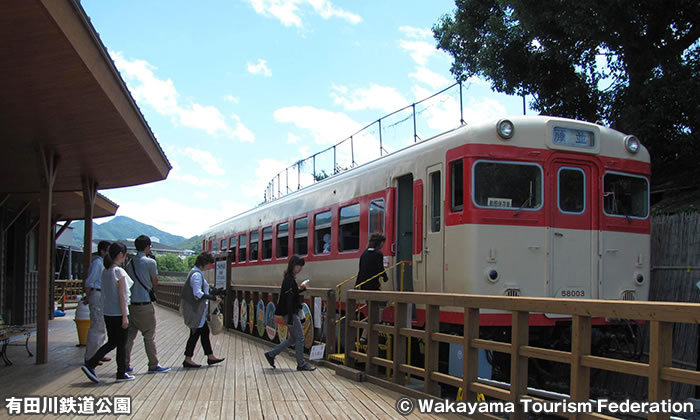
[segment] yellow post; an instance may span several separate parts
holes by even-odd
[[[403,261],[399,264],[401,264],[400,281],[400,291],[403,292],[404,290],[404,273],[405,269],[404,267],[404,263]]]

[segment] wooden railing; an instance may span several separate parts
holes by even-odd
[[[162,282],[164,283],[159,283],[156,292],[157,299],[157,303],[163,306],[167,307],[176,311],[179,311],[180,296],[184,283],[172,283]]]
[[[83,280],[54,280],[54,298],[60,309],[65,310],[66,304],[77,304],[79,297],[83,292]]]
[[[345,364],[354,367],[357,362],[363,362],[367,374],[378,379],[378,366],[390,370],[393,386],[404,386],[406,373],[424,379],[424,393],[439,396],[439,383],[464,389],[464,401],[476,401],[477,392],[499,400],[516,403],[517,413],[510,418],[525,418],[519,401],[524,398],[539,399],[528,393],[528,360],[532,358],[570,365],[570,400],[587,402],[591,396],[590,381],[592,368],[640,376],[648,378],[648,401],[661,401],[671,399],[671,383],[676,382],[700,386],[700,372],[672,367],[672,343],[673,323],[700,324],[700,304],[660,302],[639,302],[484,296],[428,293],[363,291],[351,290],[347,292],[347,308],[353,308],[361,302],[368,302],[368,316],[366,321],[351,320],[345,328],[345,343],[353,343],[358,328],[369,328],[367,351],[361,352],[351,345],[345,345]],[[634,362],[592,355],[592,319],[600,317],[643,321],[650,323],[649,358],[648,363]],[[571,352],[529,346],[529,313],[551,313],[571,315]],[[486,384],[478,380],[478,349],[510,354],[510,386],[504,389]],[[512,313],[511,336],[510,343],[479,339],[479,309],[493,309]],[[463,378],[457,377],[438,371],[439,343],[452,343],[464,346]],[[463,336],[440,333],[440,307],[462,308],[464,315],[464,332]],[[407,341],[409,337],[420,339],[424,344],[424,366],[413,366],[406,359]],[[425,330],[412,329],[407,310],[409,304],[422,305],[426,312]],[[389,301],[394,302],[395,325],[381,325],[379,317],[380,303]],[[384,358],[378,355],[380,333],[391,335],[394,341],[393,353]],[[598,413],[567,415],[573,418],[610,418]],[[649,419],[669,418],[668,414],[650,413]],[[498,418],[491,415],[482,415],[483,418]]]

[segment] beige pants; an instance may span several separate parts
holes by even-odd
[[[154,305],[151,303],[146,305],[129,305],[129,324],[127,341],[126,346],[126,366],[130,367],[130,361],[133,344],[139,331],[142,332],[145,349],[148,359],[148,365],[149,369],[154,369],[159,365],[155,341],[156,323],[155,310]]]

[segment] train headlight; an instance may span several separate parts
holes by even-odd
[[[503,119],[497,122],[497,132],[500,137],[506,140],[512,138],[514,133],[514,126],[511,120]]]
[[[641,145],[639,139],[632,135],[628,135],[630,136],[625,137],[624,141],[625,147],[630,153],[637,153],[639,150]]]
[[[487,267],[484,272],[485,276],[488,281],[492,283],[496,283],[500,278],[500,274],[496,268],[492,266],[493,267]]]

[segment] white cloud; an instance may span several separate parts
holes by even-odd
[[[264,194],[269,182],[281,171],[291,164],[267,158],[258,161],[258,165],[256,169],[254,178],[242,183],[241,186],[241,190],[244,196],[249,197],[254,197],[260,200],[264,199]],[[294,181],[296,186],[296,174],[294,174]],[[275,186],[275,196],[277,191]],[[290,178],[290,184],[293,182]]]
[[[200,234],[213,224],[246,210],[249,205],[226,200],[222,200],[217,203],[210,200],[198,206],[196,201],[188,201],[193,205],[187,205],[164,198],[146,202],[138,202],[120,201],[120,207],[117,214],[130,217],[144,223],[152,225],[164,231],[174,234],[189,237]]]
[[[300,6],[309,5],[312,10],[325,20],[332,18],[340,18],[352,24],[359,24],[363,19],[357,14],[335,7],[329,0],[248,0],[258,14],[265,16],[271,16],[277,19],[285,26],[294,26],[299,28],[303,28]]]
[[[204,192],[196,191],[195,190],[194,195],[195,197],[201,199],[207,199],[209,196],[210,195]]]
[[[459,125],[460,107],[458,99],[451,96],[440,95],[422,103],[425,107],[426,116],[424,119],[428,127],[440,132],[455,128]],[[464,119],[467,124],[472,124],[496,118],[507,113],[505,107],[496,100],[488,98],[484,98],[480,100],[467,99],[464,110]],[[425,89],[415,86],[414,91],[417,97],[426,97],[432,93]]]
[[[386,112],[392,112],[410,104],[410,102],[406,99],[392,87],[381,86],[376,84],[371,84],[369,88],[362,88],[354,89],[348,97],[341,96],[334,92],[330,94],[334,99],[335,103],[343,106],[346,110],[355,111],[369,109],[378,110]],[[343,86],[337,86],[333,85],[333,89],[342,95],[346,94],[348,89]]]
[[[247,71],[252,74],[262,74],[267,77],[270,77],[272,74],[271,70],[267,67],[266,60],[262,59],[258,59],[257,64],[247,63]]]
[[[428,85],[435,90],[440,89],[445,87],[451,83],[451,81],[439,74],[430,70],[427,68],[422,66],[418,66],[415,72],[409,74],[409,76],[417,80],[418,81]]]
[[[208,151],[189,147],[184,150],[185,154],[189,156],[192,160],[201,165],[202,169],[208,173],[214,176],[224,176],[226,172],[223,168],[220,167],[218,162],[216,158]]]
[[[218,179],[210,178],[205,178],[190,174],[183,174],[179,163],[171,157],[170,161],[172,168],[168,176],[168,180],[175,180],[198,187],[208,187],[225,188],[227,184]],[[179,155],[183,156],[186,155],[185,150],[179,149],[174,149],[171,155]]]
[[[436,54],[438,50],[431,44],[427,42],[423,41],[414,41],[400,40],[399,44],[401,48],[409,52],[411,57],[417,64],[421,66],[425,66],[427,62],[428,58]]]
[[[427,28],[418,28],[410,26],[400,26],[399,31],[405,34],[408,38],[419,39],[424,39],[432,37],[432,33],[431,29]]]
[[[240,121],[240,117],[233,113],[232,117],[236,122],[236,127],[231,132],[231,136],[238,139],[243,142],[254,142],[255,138],[254,134]]]
[[[274,112],[274,117],[276,121],[283,123],[293,123],[298,127],[310,131],[317,144],[333,144],[352,134],[361,128],[361,124],[353,120],[344,113],[339,113],[316,108],[309,106],[293,106],[279,109]]]
[[[236,103],[234,104],[239,104],[240,102],[239,98],[229,94],[224,97],[225,100],[231,102]]]
[[[227,123],[223,114],[214,106],[195,103],[188,105],[182,105],[178,103],[178,93],[171,79],[164,80],[158,79],[154,73],[156,67],[143,60],[136,59],[132,60],[126,59],[121,52],[110,52],[116,66],[127,83],[134,98],[138,103],[146,103],[160,114],[170,117],[173,124],[202,130],[211,135],[223,134],[234,138],[238,137],[243,141],[253,141],[254,137],[249,131],[242,136],[238,128],[232,130]]]
[[[299,140],[300,139],[299,136],[297,136],[291,133],[288,133],[287,140],[287,144],[296,144]]]

